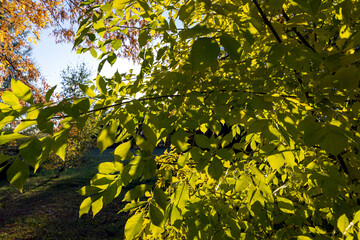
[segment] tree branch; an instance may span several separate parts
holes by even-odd
[[[292,29],[301,42],[302,43],[307,47],[311,49],[313,52],[317,52],[316,51],[302,35],[300,32],[298,32],[296,27],[292,27],[291,29]],[[290,19],[284,10],[285,9],[282,9],[282,13],[286,21],[288,22]]]
[[[272,32],[276,39],[279,43],[282,43],[282,41],[280,37],[269,20],[268,19],[267,17],[261,8],[257,1],[258,0],[253,0],[253,2],[257,8],[264,22],[269,28]]]
[[[143,98],[129,100],[114,104],[95,109],[86,112],[80,113],[80,115],[84,115],[99,111],[104,110],[115,107],[130,103],[136,100],[139,101],[144,101],[161,99],[168,98],[178,97],[182,96],[186,97],[186,95],[175,94],[173,95],[166,95],[158,96]],[[259,92],[249,91],[244,90],[243,93],[245,93],[257,95],[265,95],[268,93],[263,92]],[[55,116],[50,119],[52,120],[67,118],[72,116],[66,115],[63,115],[59,116]],[[278,96],[284,98],[291,98],[296,99],[299,97],[292,95],[288,95],[282,94]],[[37,119],[22,119],[20,120],[15,120],[18,121],[22,122],[33,121],[37,121]],[[206,94],[210,94],[214,92],[215,91],[202,91],[204,92],[199,92],[197,93]],[[226,90],[222,89],[218,91],[221,92],[227,92]],[[240,92],[240,90],[233,90],[235,91],[230,91],[233,92]]]
[[[347,167],[341,155],[342,154],[338,154],[336,158],[339,162],[341,166],[341,167],[346,174],[349,175],[349,172]]]
[[[146,98],[134,99],[126,101],[124,101],[120,103],[118,103],[103,107],[91,110],[86,112],[80,113],[80,115],[84,115],[99,111],[108,109],[114,107],[120,106],[125,104],[130,103],[136,100],[139,101],[143,101],[160,99],[172,97],[178,97],[183,95],[164,95],[162,96],[150,97]],[[68,115],[62,115],[60,116],[55,116],[50,119],[51,120],[61,119],[69,117],[72,117]],[[37,121],[37,119],[24,119],[20,120],[16,120],[22,122],[33,121]]]

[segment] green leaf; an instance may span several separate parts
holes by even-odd
[[[145,184],[141,184],[130,190],[126,193],[123,200],[126,201],[131,201],[144,196],[146,191],[150,190],[151,188],[150,186]]]
[[[88,198],[84,199],[80,206],[79,213],[79,217],[80,219],[82,215],[86,214],[90,211],[92,200],[91,202],[91,197],[86,197]]]
[[[139,34],[139,36],[138,40],[139,46],[140,48],[144,47],[147,43],[148,40],[150,36],[149,35],[149,31],[147,30],[141,30]]]
[[[172,205],[171,207],[170,214],[170,221],[171,225],[174,225],[175,222],[182,219],[184,217],[181,215],[181,211],[176,205]]]
[[[345,231],[349,225],[349,221],[346,215],[347,214],[344,214],[340,216],[337,221],[337,226],[341,233],[344,234]]]
[[[19,100],[13,92],[8,91],[4,91],[1,96],[3,101],[7,104],[14,107],[20,107]]]
[[[137,213],[128,219],[125,225],[125,235],[126,239],[133,239],[141,232],[143,223],[144,212],[141,212]]]
[[[151,145],[155,146],[156,144],[157,139],[156,135],[152,129],[148,126],[145,124],[143,124],[142,127],[143,132],[146,139]]]
[[[93,186],[85,186],[83,187],[79,190],[77,191],[80,195],[85,196],[89,196],[97,193],[103,190],[103,189]]]
[[[225,33],[224,32],[220,38],[220,42],[222,46],[223,45],[225,49],[233,60],[240,60],[241,55],[242,53],[242,49],[241,45],[236,39],[229,35]]]
[[[211,163],[210,164],[208,168],[208,173],[213,179],[218,180],[222,175],[224,171],[224,167],[221,161],[221,160],[216,157],[215,157]]]
[[[179,32],[179,36],[183,39],[195,38],[198,37],[206,35],[215,31],[217,30],[210,28],[209,28],[205,26],[199,24],[193,27],[194,28],[185,29]]]
[[[2,163],[3,163],[12,158],[13,158],[13,156],[9,156],[2,154],[0,154],[0,165],[2,165]]]
[[[233,159],[232,151],[231,151],[227,149],[221,148],[216,150],[216,155],[221,159],[226,160],[228,161]]]
[[[167,204],[167,196],[162,189],[156,187],[154,190],[154,197],[157,204],[165,211]]]
[[[66,153],[67,146],[67,142],[60,144],[57,146],[56,145],[56,150],[55,154],[59,156],[63,161],[65,161]]]
[[[297,6],[304,10],[305,11],[310,13],[314,15],[318,12],[319,9],[321,4],[321,0],[291,0],[289,1],[293,4],[291,5]]]
[[[143,172],[143,178],[146,179],[150,179],[154,177],[156,172],[157,166],[155,161],[153,157],[148,157],[146,161],[142,164],[144,165]]]
[[[291,214],[295,214],[295,209],[293,205],[293,202],[290,200],[286,198],[280,197],[276,197],[276,198],[278,202],[279,209],[283,212]]]
[[[148,203],[148,201],[140,201],[138,202],[134,202],[126,204],[124,208],[118,212],[118,214],[122,212],[127,212],[131,210],[139,207],[144,205]]]
[[[354,217],[353,222],[355,224],[360,221],[360,210],[356,212]]]
[[[90,51],[91,55],[95,58],[97,58],[97,53],[95,49],[93,48],[91,48]],[[116,50],[117,50],[117,49],[116,48]]]
[[[160,226],[164,219],[164,215],[163,214],[156,204],[152,201],[153,202],[150,202],[149,212],[151,221],[154,225],[159,226]]]
[[[96,96],[96,95],[93,91],[92,89],[85,85],[81,84],[79,84],[80,89],[88,96],[91,98],[97,97]]]
[[[99,173],[106,174],[112,174],[117,172],[121,172],[123,168],[123,164],[118,162],[105,162],[100,164],[99,163],[98,169]]]
[[[104,206],[104,197],[102,196],[100,197],[94,201],[92,201],[91,206],[92,211],[93,215],[93,218]]]
[[[15,95],[22,100],[23,100],[29,103],[33,103],[33,97],[30,88],[20,81],[13,79],[11,81],[11,87]]]
[[[122,10],[126,5],[134,1],[132,0],[114,0],[113,5],[114,8],[118,10]]]
[[[181,129],[179,130],[178,130],[172,135],[171,139],[171,143],[175,146],[176,146],[178,150],[182,152],[187,150],[190,146],[187,142],[188,141],[188,137],[186,132]]]
[[[126,160],[130,155],[128,154],[130,149],[131,149],[131,140],[126,142],[125,142],[121,144],[116,148],[114,152],[115,160]]]
[[[169,26],[170,24],[170,29],[173,33],[177,33],[177,28],[175,22],[173,18],[170,18],[169,23],[170,23]]]
[[[110,146],[114,144],[116,136],[117,130],[118,125],[116,123],[112,123],[103,128],[99,135],[97,139],[97,147],[100,149],[101,153]]]
[[[321,0],[308,0],[309,8],[310,10],[313,15],[317,14],[318,11],[321,5]]]
[[[333,154],[336,155],[340,154],[348,145],[348,141],[347,137],[343,134],[339,128],[333,127],[328,127],[330,128],[325,128],[321,130],[317,133],[321,135],[323,130],[325,132],[324,136],[319,143],[321,148],[322,148],[328,152]]]
[[[183,182],[181,182],[177,187],[175,191],[174,206],[175,206],[181,209],[185,208],[186,203],[189,201],[189,190],[187,184]]]
[[[27,128],[36,124],[38,123],[35,121],[25,121],[23,122],[22,122],[18,125],[14,131],[16,133],[17,133]]]
[[[307,236],[301,235],[299,236],[297,236],[296,239],[299,240],[310,240],[314,239]]]
[[[106,59],[110,65],[111,66],[113,66],[115,63],[117,59],[117,57],[115,53],[113,52],[111,52]],[[107,93],[106,88],[106,86],[101,88],[105,89],[103,90],[105,95]],[[105,81],[104,82],[105,84]]]
[[[220,48],[217,42],[214,38],[198,38],[198,39],[194,41],[191,51],[190,56],[190,61],[194,70],[197,71],[201,70],[210,66],[216,61],[220,53]]]
[[[12,185],[17,188],[21,192],[23,191],[23,187],[26,181],[26,180],[29,176],[29,169],[27,165],[22,161],[20,159],[16,158],[7,171],[7,178],[11,185]]]
[[[107,90],[106,83],[104,79],[104,78],[99,75],[98,75],[96,79],[96,85],[98,89],[100,92],[101,93],[105,95],[107,95]]]
[[[111,46],[116,50],[118,50],[122,45],[122,41],[119,39],[115,39],[117,40],[113,40],[111,43]]]
[[[287,47],[282,43],[275,43],[271,48],[269,52],[267,61],[272,64],[275,64],[281,60],[285,55],[287,51]]]
[[[267,157],[267,161],[268,161],[272,169],[278,170],[284,165],[285,161],[284,157],[281,153],[277,153],[272,155],[271,155]]]
[[[241,175],[239,179],[236,180],[235,186],[235,190],[236,192],[240,192],[247,188],[250,185],[251,181],[251,177],[249,175],[245,174]]]
[[[186,4],[181,6],[181,7],[178,13],[178,16],[181,21],[186,22],[190,16],[193,12],[195,8],[195,5],[193,1],[191,0]]]
[[[39,158],[39,157],[42,152],[42,144],[40,140],[36,139],[33,139],[23,144],[19,147],[20,153],[20,154],[26,163],[31,166],[35,168],[35,167],[40,159]],[[36,171],[37,169],[33,170]]]
[[[335,87],[342,89],[350,90],[351,91],[358,88],[359,84],[359,78],[360,76],[358,68],[352,65],[351,66],[340,68],[335,74],[333,83]]]
[[[317,144],[323,149],[329,153],[336,155],[340,154],[348,145],[348,139],[344,130],[339,127],[330,125],[326,126],[322,126],[318,123],[313,122],[313,118],[307,117],[302,123],[304,130],[304,141],[307,146],[311,147]]]
[[[53,93],[57,86],[56,84],[55,86],[51,88],[51,89],[47,91],[46,96],[45,95],[46,102],[50,102],[49,101]]]
[[[190,155],[189,152],[187,152],[179,156],[178,160],[177,161],[177,165],[180,167],[178,168],[183,168],[186,164],[189,159]]]
[[[2,145],[11,141],[24,138],[27,138],[28,136],[17,133],[13,133],[7,134],[2,133],[0,136],[0,145]]]
[[[203,149],[210,149],[210,139],[204,135],[202,134],[196,134],[194,138],[196,145]]]

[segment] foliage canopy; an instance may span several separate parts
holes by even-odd
[[[99,123],[103,127],[96,142],[101,151],[116,143],[121,144],[114,150],[114,161],[100,164],[89,186],[83,187],[79,192],[86,197],[80,207],[80,216],[91,211],[95,215],[123,191],[127,191],[123,199],[129,202],[123,210],[134,213],[125,226],[125,238],[210,239],[240,239],[288,238],[308,239],[359,238],[359,180],[360,176],[359,129],[359,73],[359,1],[345,1],[316,0],[309,1],[291,0],[262,1],[252,0],[204,0],[170,1],[116,0],[107,4],[91,8],[96,17],[82,19],[75,45],[87,38],[101,46],[116,45],[116,40],[105,41],[104,34],[108,31],[120,31],[119,23],[124,20],[142,18],[147,22],[138,36],[142,71],[137,75],[116,73],[111,79],[97,75],[96,86],[81,86],[87,97],[75,100],[73,104],[35,104],[28,107],[19,107],[18,99],[29,100],[26,88],[14,81],[17,87],[3,95],[4,102],[1,106],[2,126],[27,112],[27,117],[13,133],[0,135],[0,144],[24,137],[20,132],[26,127],[37,124],[38,128],[50,135],[40,140],[30,139],[22,146],[21,157],[0,156],[2,163],[11,159],[8,173],[9,182],[20,189],[29,173],[28,165],[37,168],[46,154],[53,151],[64,159],[68,134],[72,124],[82,127],[90,111],[104,117]],[[171,135],[172,151],[156,158],[152,154],[158,142]],[[99,72],[106,61],[112,64],[116,61],[116,54],[103,48]],[[54,134],[52,118],[61,118],[62,129]],[[156,35],[162,36],[160,40],[152,45],[146,44]],[[129,151],[133,140],[139,148],[136,152]],[[26,151],[29,147],[38,149],[37,153]],[[97,32],[95,39],[89,29]],[[97,87],[99,95],[92,90]]]

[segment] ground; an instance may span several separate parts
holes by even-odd
[[[27,182],[24,189],[24,193],[20,193],[5,181],[0,181],[0,239],[4,240],[9,239],[75,239],[123,239],[125,223],[128,217],[127,213],[116,214],[125,205],[121,201],[116,200],[107,206],[93,218],[92,215],[86,215],[79,219],[78,214],[79,207],[84,197],[75,192],[87,184],[96,171],[96,165],[104,161],[113,161],[110,153],[114,149],[105,151],[100,157],[98,150],[93,150],[89,156],[89,164],[82,168],[74,170],[70,169],[63,172],[59,178],[51,179],[56,173],[48,172],[41,172],[31,177]]]

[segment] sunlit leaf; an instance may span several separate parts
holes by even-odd
[[[20,81],[13,79],[11,81],[11,86],[14,93],[18,98],[25,101],[29,103],[32,103],[33,101],[33,97],[30,88]]]
[[[143,219],[144,213],[142,212],[138,212],[140,213],[137,213],[128,219],[125,225],[125,235],[126,239],[133,239],[140,233],[142,229]]]
[[[346,215],[347,214],[344,214],[340,216],[337,221],[337,226],[340,231],[340,232],[344,234],[345,231],[349,225],[349,221]]]
[[[26,180],[29,176],[29,169],[27,165],[22,161],[20,159],[16,158],[12,163],[8,169],[6,173],[7,174],[7,178],[11,185],[12,185],[18,189],[21,193],[23,191],[23,187],[26,181]]]

